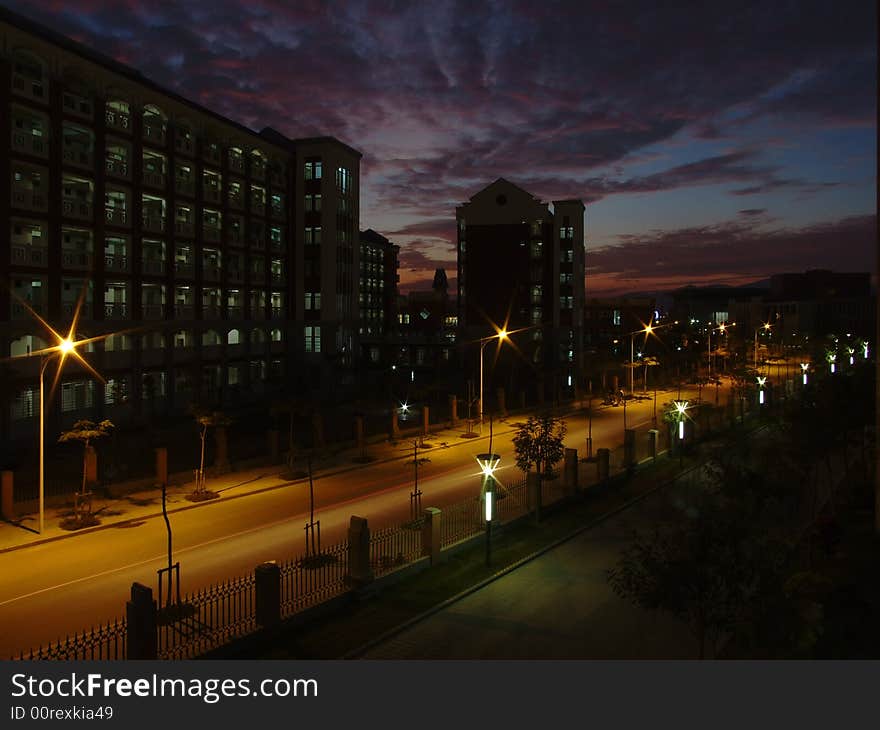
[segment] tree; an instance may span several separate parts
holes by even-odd
[[[88,456],[92,441],[109,435],[110,431],[114,428],[114,424],[107,419],[97,423],[90,420],[84,419],[75,422],[70,430],[63,432],[59,438],[58,443],[65,443],[77,440],[83,444],[83,470],[81,492],[83,496],[86,492]]]
[[[549,477],[552,473],[552,467],[564,457],[564,439],[567,429],[565,422],[560,418],[549,416],[531,416],[526,423],[519,426],[513,440],[515,452],[516,464],[523,471],[527,473],[534,464],[539,475]]]
[[[197,475],[196,485],[193,494],[197,496],[209,496],[205,488],[205,461],[206,439],[209,428],[229,425],[233,421],[220,411],[211,411],[197,407],[192,407],[192,413],[199,426],[200,446],[200,465]]]

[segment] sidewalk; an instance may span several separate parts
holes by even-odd
[[[60,522],[72,513],[71,506],[50,507],[44,511],[44,534],[37,533],[38,516],[35,512],[21,515],[16,523],[0,521],[0,553],[6,552],[77,536],[127,523],[162,516],[161,488],[153,488],[125,494],[118,497],[99,497],[93,500],[93,512],[101,521],[101,525],[75,530],[62,529]],[[259,467],[235,471],[207,478],[207,488],[220,494],[222,500],[235,499],[301,483],[308,483],[308,476],[289,480],[282,476],[287,469],[283,464],[269,464]],[[397,440],[386,439],[367,446],[370,462],[356,461],[362,451],[356,446],[341,447],[314,464],[313,478],[318,479],[360,469],[371,464],[411,459],[413,455],[404,451],[403,447],[419,436],[402,436]],[[427,452],[438,447],[447,448],[488,440],[488,426],[484,427],[484,435],[468,438],[463,437],[467,427],[443,428],[422,437],[425,445],[419,448]],[[193,488],[193,481],[169,487],[166,496],[167,510],[169,514],[217,503],[217,499],[193,503],[186,498]],[[496,434],[514,431],[512,424],[528,417],[529,413],[522,413],[497,421]],[[569,413],[574,406],[561,407],[561,416]]]

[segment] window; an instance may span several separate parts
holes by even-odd
[[[560,251],[560,263],[573,263],[573,249],[565,249]]]
[[[320,310],[321,306],[321,292],[305,292],[305,310]]]
[[[352,178],[351,172],[347,169],[342,167],[338,167],[336,173],[336,184],[338,189],[344,194],[346,194],[350,191]]]
[[[304,328],[305,334],[305,351],[317,353],[321,352],[321,341],[320,326],[307,326]]]
[[[573,281],[573,273],[560,273],[560,284],[571,284]]]
[[[573,296],[560,296],[560,309],[573,309]]]
[[[305,245],[319,245],[321,242],[321,227],[305,227]]]
[[[612,322],[614,326],[620,326],[622,319],[621,314],[621,310],[615,309],[612,315]]]
[[[564,226],[560,228],[560,239],[573,239],[573,227],[569,226]]]
[[[305,163],[305,180],[322,179],[322,163],[319,159],[318,161],[310,161]]]
[[[305,195],[305,212],[317,212],[321,211],[322,197],[320,194]]]

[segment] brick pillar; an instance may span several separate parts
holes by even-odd
[[[131,660],[157,659],[157,607],[152,595],[152,589],[139,583],[133,583],[131,587],[131,599],[126,604],[127,642],[126,659]]]
[[[280,606],[281,598],[281,575],[280,566],[273,561],[260,564],[255,569],[255,615],[257,624],[262,627],[269,627],[278,625],[281,620]]]
[[[14,472],[5,470],[0,473],[0,515],[5,520],[12,521],[16,519],[14,508]]]
[[[370,563],[369,549],[370,545],[370,532],[367,519],[352,515],[348,532],[348,567],[349,571],[346,577],[346,583],[355,588],[361,587],[371,582],[374,578]]]
[[[624,432],[624,463],[628,469],[636,464],[637,459],[636,448],[636,430],[627,428]]]
[[[597,468],[598,480],[601,482],[608,481],[610,474],[610,450],[607,448],[600,448],[596,450],[597,456]]]
[[[651,429],[648,431],[649,451],[652,459],[656,460],[658,452],[658,439],[659,431],[656,429]]]
[[[454,395],[450,395],[449,399],[450,417],[451,425],[453,428],[457,426],[458,422],[457,403],[457,397]]]
[[[422,433],[427,436],[430,432],[429,427],[429,422],[430,418],[429,413],[429,407],[424,405],[422,412]]]
[[[578,485],[578,463],[577,450],[573,448],[566,448],[564,455],[564,483],[566,494],[572,494],[576,492]]]
[[[436,508],[426,508],[423,513],[424,517],[424,522],[422,528],[422,556],[430,557],[431,566],[439,562],[441,551],[441,524],[442,514],[440,509]]]
[[[156,481],[157,486],[167,485],[168,481],[168,468],[167,447],[159,447],[155,449]]]
[[[528,472],[526,476],[527,495],[528,503],[534,510],[536,521],[540,521],[541,511],[541,480],[538,473]]]

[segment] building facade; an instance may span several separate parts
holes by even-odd
[[[499,178],[456,209],[457,228],[458,320],[463,357],[476,362],[479,339],[495,335],[496,328],[523,329],[515,335],[516,350],[501,347],[493,365],[495,387],[534,393],[538,398],[553,397],[573,387],[583,368],[584,256],[584,203],[579,200],[560,200],[547,204],[510,182]],[[468,342],[475,344],[470,353],[464,353]]]
[[[330,137],[290,140],[271,129],[256,133],[152,83],[137,72],[5,10],[0,15],[0,129],[9,151],[0,157],[0,224],[8,233],[0,247],[0,279],[7,289],[0,298],[0,349],[13,358],[42,348],[49,338],[34,314],[44,318],[55,330],[66,333],[77,316],[77,336],[98,338],[83,354],[107,382],[100,382],[73,363],[65,366],[52,409],[62,423],[82,417],[109,417],[119,421],[186,407],[191,401],[220,406],[254,398],[324,370],[327,362],[345,365],[357,348],[359,248],[359,152]],[[38,402],[39,363],[31,359],[5,362],[7,398],[13,405],[2,421],[2,435],[31,434]]]

